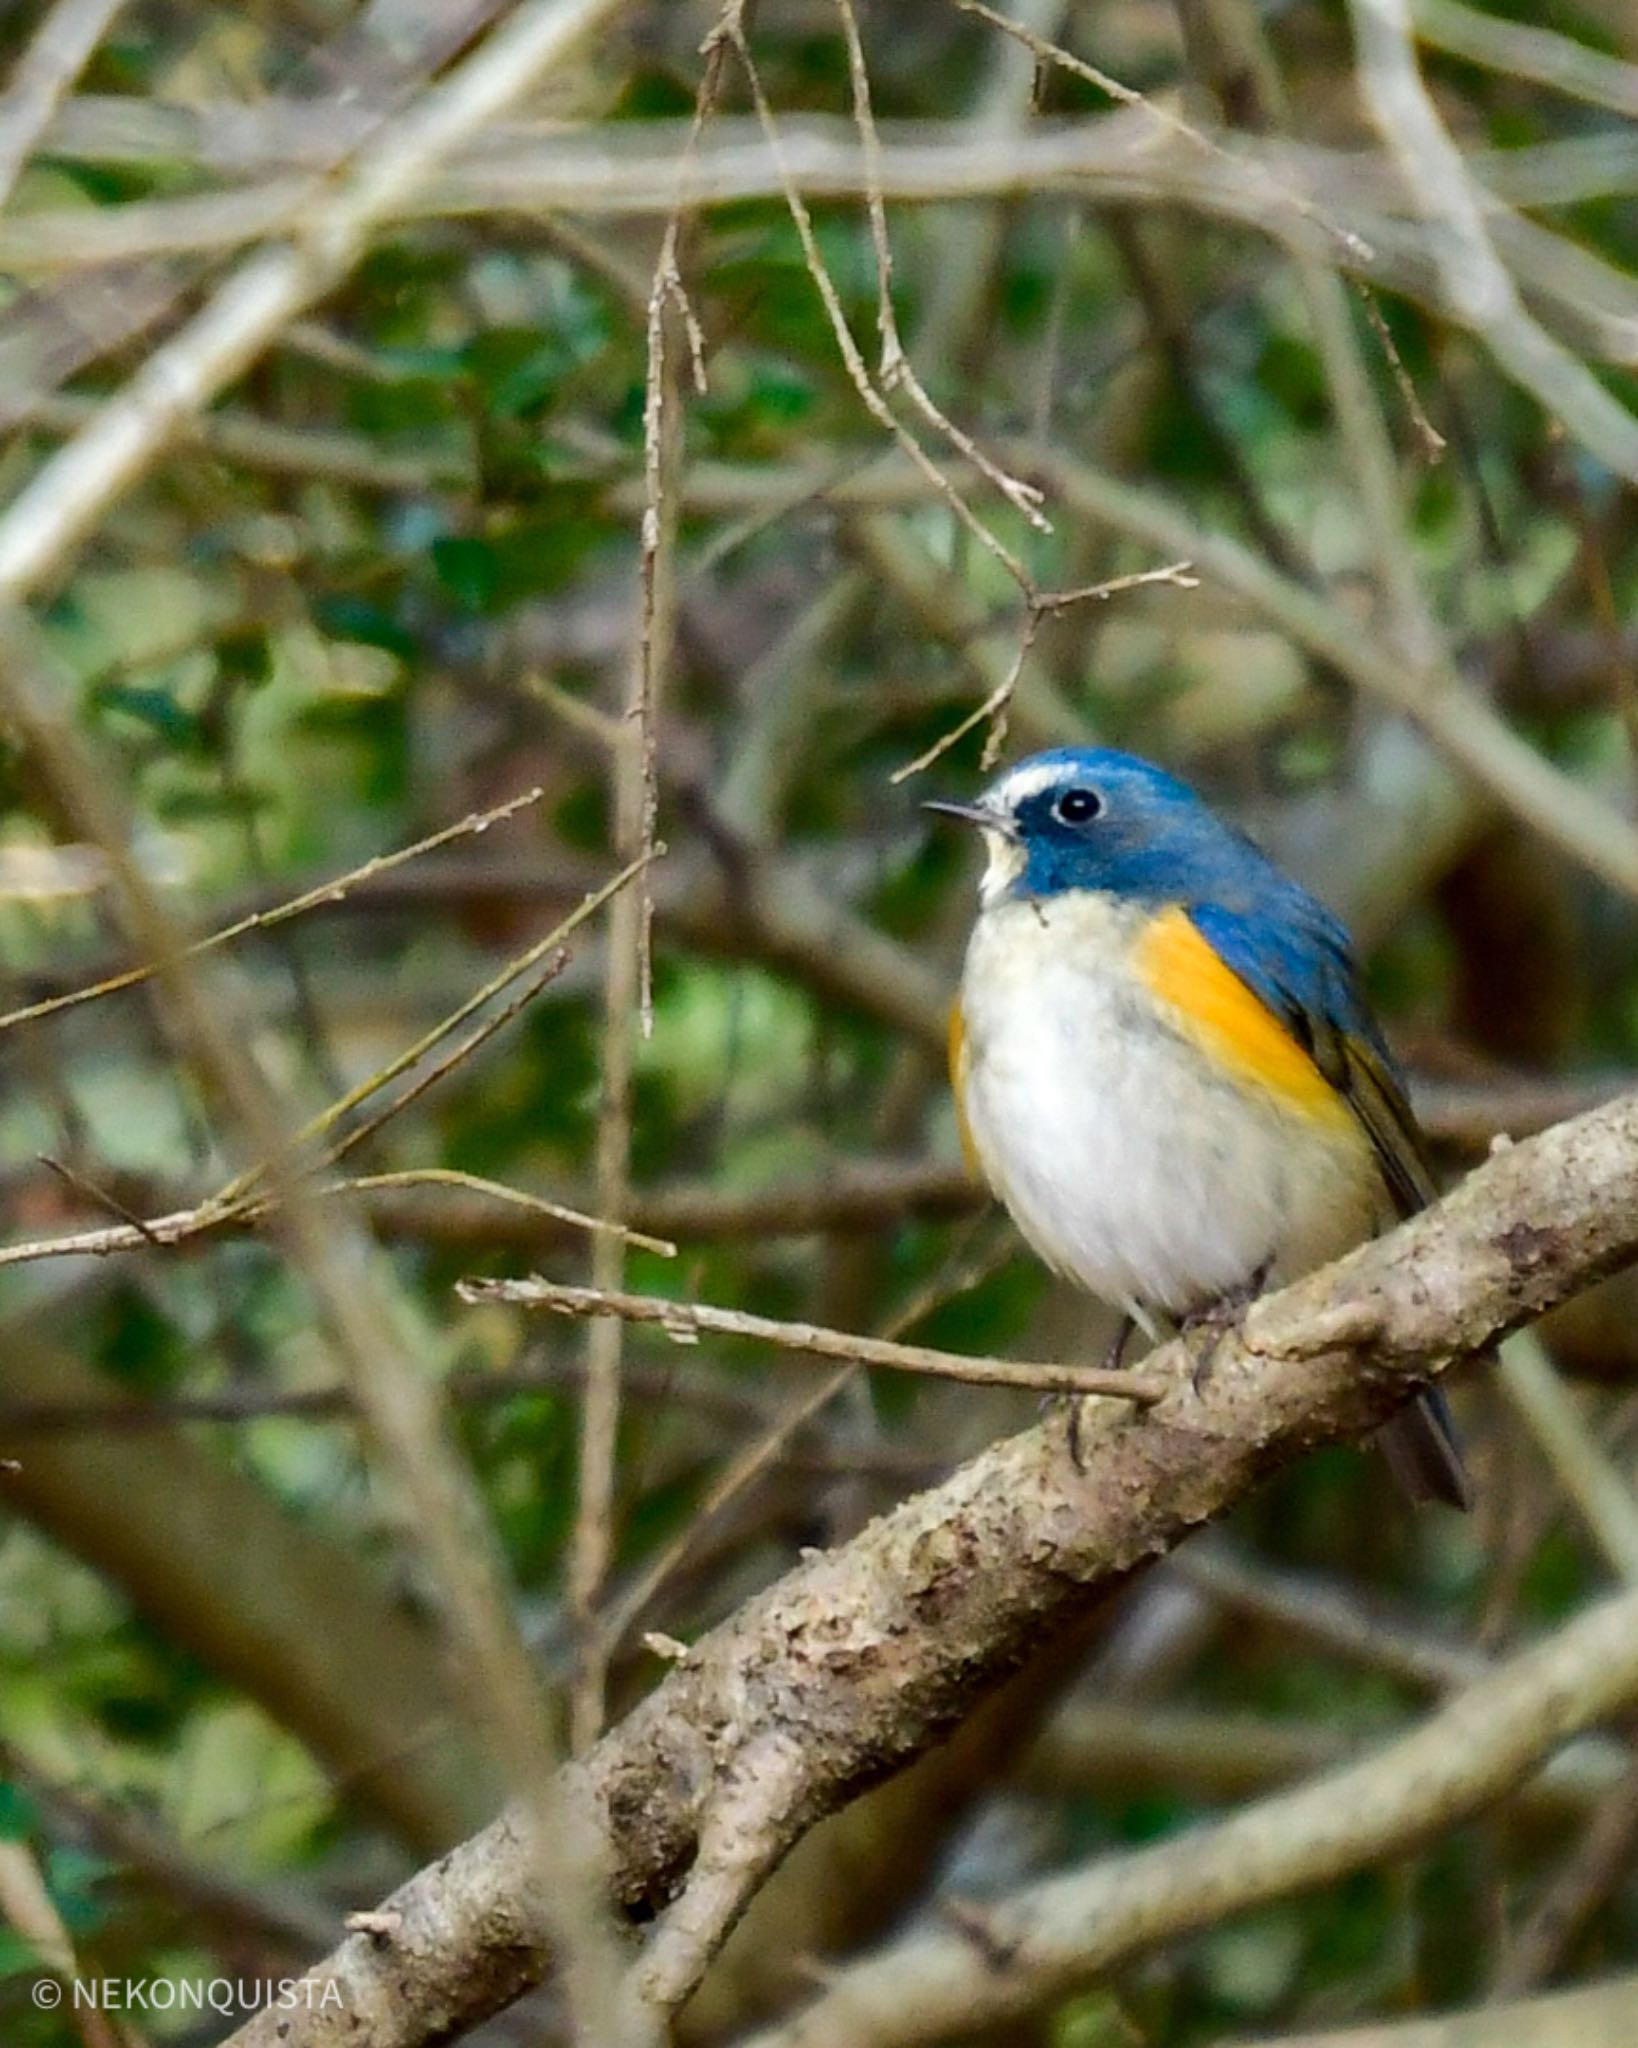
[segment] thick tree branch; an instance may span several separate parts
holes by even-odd
[[[1188,1354],[1174,1344],[1149,1369],[1172,1373],[1176,1391],[1146,1414],[1090,1402],[1077,1466],[1060,1417],[997,1445],[836,1550],[811,1557],[702,1640],[568,1780],[574,1795],[594,1802],[610,1835],[613,1886],[627,1906],[649,1909],[675,1896],[657,1940],[709,1883],[714,1914],[727,1887],[743,1901],[811,1822],[931,1746],[1037,1643],[1116,1582],[1314,1444],[1367,1432],[1406,1397],[1417,1377],[1527,1321],[1638,1253],[1638,1096],[1629,1096],[1495,1157],[1436,1209],[1251,1310],[1243,1333],[1224,1339],[1205,1389],[1194,1392]],[[394,1937],[353,1936],[315,1971],[340,1986],[340,2003],[254,2019],[233,2038],[240,2048],[400,2048],[449,2039],[538,1980],[549,1966],[524,1843],[504,1819],[401,1888],[390,1900]],[[686,1990],[672,1942],[667,1995]]]
[[[758,2035],[746,2048],[893,2048],[957,2039],[1042,2008],[1143,1950],[1416,1845],[1506,1793],[1563,1739],[1629,1702],[1638,1690],[1638,1594],[1629,1591],[1590,1609],[1458,1695],[1416,1728],[1352,1765],[1256,1803],[1215,1824],[1128,1855],[1100,1858],[984,1906],[981,1935],[946,1926],[915,1934],[854,1966],[796,2019]]]
[[[1437,2017],[1387,2021],[1335,2031],[1286,2035],[1262,2044],[1260,2048],[1629,2048],[1634,2032],[1634,2013],[1638,2008],[1638,1975],[1625,1974],[1540,1997]]]
[[[1099,203],[1171,205],[1279,240],[1299,255],[1332,262],[1377,286],[1407,293],[1464,326],[1469,312],[1449,297],[1430,234],[1383,153],[1254,142],[1242,136],[1207,150],[1126,107],[1109,116],[1034,123],[1010,138],[975,137],[969,122],[901,123],[885,129],[878,181],[884,201],[912,205],[1064,192]],[[299,231],[311,183],[303,167],[336,160],[336,134],[358,134],[357,111],[332,102],[281,104],[256,125],[276,140],[271,164],[292,169],[254,185],[90,209],[54,207],[0,221],[0,267],[55,279],[134,259],[233,249],[251,241]],[[1630,359],[1633,287],[1619,269],[1515,208],[1559,206],[1620,193],[1631,180],[1632,140],[1616,130],[1566,155],[1561,144],[1475,151],[1464,160],[1480,191],[1487,234],[1526,294],[1578,348],[1609,361]],[[593,217],[667,215],[678,190],[685,130],[648,121],[600,124],[577,136],[495,126],[472,154],[391,199],[381,219],[573,212]],[[183,151],[210,167],[222,158],[227,127],[245,139],[246,110],[145,108],[136,119],[124,98],[111,113],[107,102],[71,103],[67,136],[76,153],[122,161],[174,160],[176,139],[191,129],[197,139]],[[867,167],[851,123],[809,114],[780,123],[787,166],[808,200],[859,197],[867,188]],[[691,196],[703,207],[774,196],[782,189],[772,151],[743,120],[726,119],[686,174]],[[128,147],[111,135],[117,118]],[[169,432],[192,431],[186,417]]]

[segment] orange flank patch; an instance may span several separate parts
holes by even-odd
[[[964,1024],[959,996],[951,1005],[948,1018],[947,1045],[949,1071],[957,1118],[960,1143],[963,1157],[969,1176],[975,1179],[981,1178],[981,1170],[966,1114],[965,1101],[967,1062]]]
[[[1285,1025],[1217,954],[1180,906],[1159,912],[1137,943],[1133,959],[1139,975],[1172,1014],[1177,1027],[1201,1049],[1252,1088],[1268,1091],[1310,1115],[1352,1119],[1347,1105]]]

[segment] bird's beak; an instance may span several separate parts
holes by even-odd
[[[968,803],[939,799],[923,801],[922,808],[995,833],[1015,841],[1018,836],[1016,827],[1010,818],[982,803]]]

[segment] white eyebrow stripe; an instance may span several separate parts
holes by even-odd
[[[1073,782],[1072,770],[1063,762],[1023,764],[1002,778],[991,791],[991,801],[999,809],[1010,812],[1026,801],[1046,790]]]

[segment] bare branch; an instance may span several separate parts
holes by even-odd
[[[56,1906],[44,1876],[26,1840],[16,1838],[0,1841],[0,1916],[54,1977],[65,1984],[73,1984],[81,1974],[72,1938]],[[70,2001],[73,2026],[85,2048],[122,2048],[121,2039],[103,2011],[83,2007],[77,1998]]]
[[[1062,1395],[1100,1396],[1144,1406],[1165,1398],[1165,1383],[1130,1372],[974,1358],[702,1304],[561,1285],[534,1277],[520,1280],[471,1279],[458,1284],[462,1299],[475,1303],[499,1301],[577,1318],[617,1317],[625,1321],[658,1325],[673,1342],[695,1344],[702,1333],[744,1337],[796,1353],[986,1385],[1009,1386]]]
[[[1172,111],[1041,36],[977,0],[954,0],[955,5],[1023,43],[1040,63],[1056,65],[1081,78],[1206,157],[1230,159],[1232,154],[1223,144]],[[1324,215],[1309,199],[1269,171],[1265,173],[1265,198],[1313,223],[1348,256],[1369,258],[1371,250],[1362,240]]]
[[[1539,1997],[1429,2018],[1397,2019],[1324,2032],[1282,2033],[1278,2040],[1246,2044],[1246,2048],[1522,2048],[1629,2048],[1634,2000],[1638,1998],[1638,1975],[1623,1974]]]
[[[930,398],[900,337],[892,296],[893,271],[890,239],[880,181],[881,143],[872,108],[868,71],[852,0],[836,0],[846,42],[854,117],[859,133],[865,168],[867,211],[877,272],[880,357],[876,376],[884,393],[902,389],[923,419],[950,442],[1037,532],[1049,534],[1054,530],[1040,509],[1042,494],[1037,488],[1003,469]]]
[[[798,236],[806,265],[820,297],[847,374],[872,418],[889,434],[976,541],[994,556],[1027,595],[1035,585],[1021,559],[968,504],[965,498],[893,412],[866,365],[848,325],[840,297],[819,248],[809,210],[787,158],[785,145],[737,14],[731,9],[724,19],[724,32],[732,43],[745,74],[769,150],[777,168],[786,204]]]
[[[598,2027],[618,1994],[617,1958],[599,1894],[598,1840],[591,1820],[551,1774],[555,1750],[541,1712],[535,1673],[507,1601],[492,1531],[447,1434],[435,1385],[400,1352],[402,1321],[366,1238],[344,1215],[305,1200],[309,1148],[289,1145],[282,1106],[213,998],[147,876],[133,856],[114,777],[91,757],[69,716],[47,652],[27,617],[0,599],[0,702],[65,814],[105,851],[121,923],[137,950],[157,963],[179,1049],[220,1098],[240,1146],[261,1160],[278,1200],[276,1221],[294,1265],[309,1286],[339,1360],[351,1377],[376,1453],[407,1511],[406,1526],[442,1603],[448,1637],[481,1676],[470,1700],[518,1797],[517,1830],[537,1879],[550,1861],[554,1880],[546,1908],[558,1932],[570,2009]]]
[[[1627,1584],[1638,1584],[1638,1500],[1627,1477],[1593,1431],[1535,1332],[1521,1332],[1500,1349],[1498,1383],[1510,1404],[1523,1421],[1606,1559]]]
[[[1034,2012],[1163,1942],[1404,1852],[1509,1791],[1562,1741],[1638,1698],[1638,1591],[1596,1605],[1451,1699],[1416,1728],[1356,1763],[1153,1848],[1084,1865],[983,1906],[984,1942],[945,1929],[914,1935],[836,1976],[821,1998],[790,2020],[753,2037],[745,2048],[900,2048],[962,2038]]]
[[[277,1199],[266,1195],[228,1200],[217,1194],[192,1208],[111,1226],[0,1247],[0,1268],[68,1257],[99,1257],[146,1248],[171,1248],[207,1236],[277,1220]],[[311,1191],[317,1195],[372,1195],[427,1186],[454,1186],[484,1200],[513,1206],[574,1231],[614,1231],[628,1242],[663,1256],[675,1256],[676,1245],[665,1239],[530,1193],[453,1169],[423,1168],[356,1177],[333,1183],[318,1183]]]
[[[1574,97],[1638,120],[1638,66],[1607,54],[1569,36],[1526,22],[1483,13],[1456,0],[1415,0],[1415,28],[1418,38],[1427,44],[1510,75],[1545,84]]]
[[[14,601],[37,590],[109,507],[161,454],[183,425],[264,351],[283,328],[336,282],[357,261],[374,229],[456,148],[513,103],[614,11],[620,0],[531,0],[403,115],[361,156],[350,177],[330,192],[307,193],[293,240],[251,257],[29,483],[0,518],[0,597]]]
[[[1430,99],[1417,68],[1410,0],[1349,0],[1358,46],[1362,87],[1376,122],[1435,233],[1435,246],[1446,291],[1461,317],[1485,342],[1501,366],[1606,465],[1638,483],[1638,420],[1603,388],[1591,371],[1526,311],[1513,279],[1493,246],[1471,175]]]
[[[565,947],[548,954],[535,973],[507,1002],[498,1006],[481,1024],[422,1072],[406,1089],[371,1117],[349,1130],[331,1149],[328,1162],[335,1163],[369,1139],[471,1057],[529,1005],[563,971],[570,957]],[[373,1184],[380,1185],[379,1175]]]
[[[1175,1375],[1173,1393],[1147,1413],[1100,1408],[1082,1431],[1083,1467],[1071,1461],[1061,1421],[996,1445],[938,1487],[873,1523],[846,1547],[810,1559],[704,1639],[583,1765],[609,1827],[615,1893],[631,1903],[662,1897],[705,1862],[712,1882],[704,1917],[718,1917],[725,1884],[746,1895],[812,1820],[929,1745],[1034,1642],[1284,1462],[1322,1441],[1374,1427],[1439,1360],[1481,1347],[1638,1252],[1638,1098],[1629,1097],[1498,1155],[1434,1210],[1249,1311],[1243,1337],[1225,1339],[1206,1388],[1195,1394],[1187,1359],[1176,1347],[1148,1368]],[[548,1967],[545,1943],[512,1828],[499,1823],[391,1897],[404,1937],[386,1949],[353,1937],[315,1970],[315,1982],[338,1984],[345,2020],[315,2012],[257,2018],[235,2036],[235,2048],[271,2048],[274,2024],[287,2026],[281,2048],[411,2048],[493,2012]],[[1490,1749],[1455,1744],[1472,1762],[1471,1797],[1488,1797],[1498,1757],[1510,1775],[1638,1689],[1638,1594],[1585,1614],[1479,1691],[1499,1732]],[[733,1851],[716,1847],[731,1820]]]
[[[1024,623],[1013,661],[989,695],[968,715],[921,754],[892,772],[888,780],[896,786],[932,765],[977,726],[987,721],[990,728],[981,760],[985,772],[996,764],[1006,739],[1011,703],[1044,618],[1085,603],[1101,601],[1136,588],[1160,585],[1183,589],[1197,589],[1199,580],[1188,573],[1193,564],[1185,561],[1120,576],[1073,590],[1032,593],[1028,600]]]
[[[28,157],[51,122],[61,101],[125,0],[55,0],[16,67],[0,111],[0,210],[4,209]]]
[[[1408,212],[1402,184],[1380,153],[1237,140],[1208,154],[1129,110],[1109,116],[1037,123],[1013,136],[977,141],[964,123],[903,124],[883,135],[878,184],[884,200],[915,205],[1065,192],[1096,203],[1170,205],[1230,223],[1421,301],[1461,325],[1466,316],[1446,298],[1427,228]],[[1481,188],[1488,232],[1523,288],[1583,350],[1613,362],[1632,362],[1638,297],[1629,277],[1561,234],[1511,209],[1563,205],[1625,191],[1632,180],[1634,147],[1626,135],[1475,153],[1468,166]],[[396,217],[453,218],[572,209],[596,217],[668,215],[679,185],[683,136],[664,146],[665,124],[643,122],[600,127],[585,137],[518,142],[514,155],[489,151],[405,194]],[[141,200],[93,211],[59,208],[0,219],[0,268],[57,279],[85,266],[129,264],[133,257],[235,247],[243,237],[290,233],[302,216],[296,180],[278,184],[262,207],[242,199],[236,211],[190,199]],[[790,182],[809,199],[865,195],[871,187],[853,128],[810,116],[779,122],[780,154],[746,136],[744,120],[725,119],[704,143],[690,184],[699,207],[784,195]],[[413,467],[400,457],[354,455],[345,436],[312,436],[313,458],[353,468],[378,482]],[[297,462],[300,440],[271,428],[255,438],[253,459]],[[172,439],[213,438],[210,419],[187,415],[172,424]],[[1304,207],[1270,206],[1270,179],[1310,198]],[[74,400],[40,399],[41,416],[68,425]],[[433,463],[441,475],[455,467],[447,455]],[[26,396],[13,404],[17,417],[31,411]]]
[[[683,282],[680,261],[689,168],[718,96],[728,46],[719,32],[707,39],[678,200],[668,219],[646,304],[643,433],[644,502],[639,530],[637,647],[622,724],[607,754],[616,852],[645,864],[636,894],[617,903],[605,955],[600,1089],[595,1164],[598,1205],[606,1215],[623,1215],[629,1203],[636,1027],[646,1039],[653,1031],[652,945],[653,903],[648,866],[657,849],[658,786],[656,717],[674,633],[676,536],[680,517],[681,425],[673,315],[684,335],[697,390],[705,391],[704,342]],[[567,1598],[578,1645],[570,1707],[571,1741],[576,1754],[587,1751],[603,1728],[606,1675],[611,1640],[598,1611],[614,1547],[623,1333],[620,1323],[604,1319],[589,1325],[574,1516],[567,1567]],[[619,1289],[625,1277],[624,1241],[613,1232],[594,1239],[590,1274],[594,1289]]]
[[[273,928],[310,910],[343,902],[351,891],[415,859],[467,837],[480,835],[541,800],[543,791],[537,787],[463,819],[393,853],[378,856],[277,906],[254,912],[188,946],[183,957],[191,960],[255,931]],[[145,964],[114,975],[82,989],[0,1014],[0,1032],[150,981],[159,971],[154,964]]]
[[[311,1118],[290,1142],[299,1147],[325,1135],[350,1112],[423,1059],[437,1045],[516,982],[556,956],[569,936],[621,893],[645,869],[647,861],[641,856],[629,862],[600,888],[585,896],[575,910],[508,962],[482,986],[406,1048]],[[272,1162],[264,1161],[233,1179],[213,1200],[231,1208],[271,1170]],[[482,1032],[467,1041],[465,1051],[483,1040]]]

